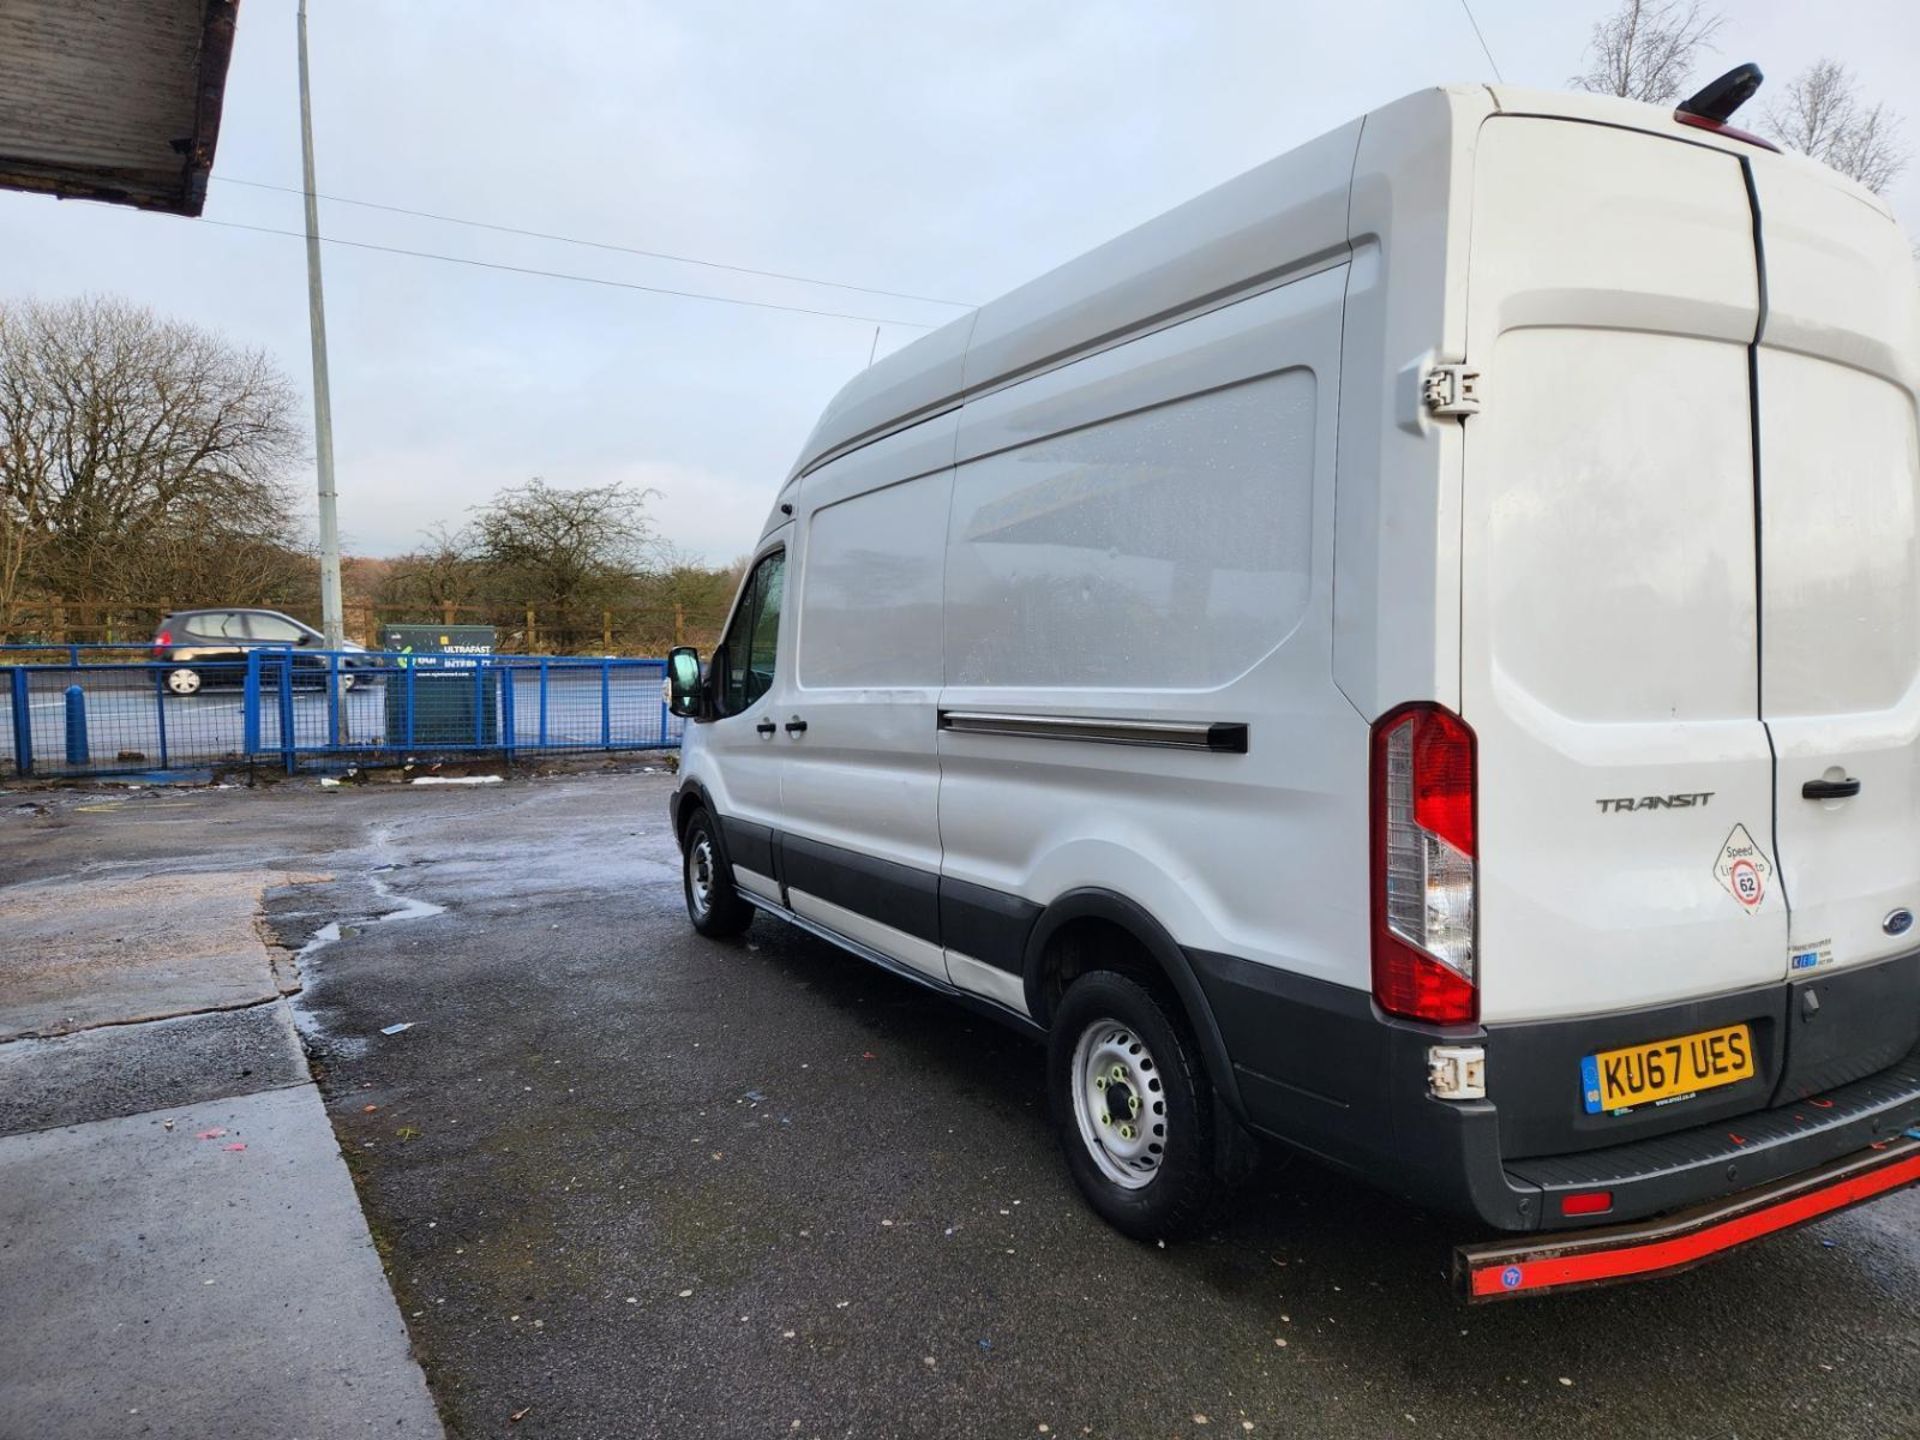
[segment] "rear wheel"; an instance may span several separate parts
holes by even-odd
[[[1048,1080],[1055,1121],[1073,1179],[1096,1212],[1123,1233],[1143,1241],[1191,1234],[1205,1223],[1225,1189],[1217,1169],[1215,1098],[1184,1022],[1139,982],[1114,972],[1094,970],[1075,981],[1065,994],[1050,1029]]]
[[[683,844],[683,882],[687,911],[697,933],[710,938],[725,938],[743,933],[753,918],[753,907],[740,896],[722,860],[711,817],[701,810],[689,822]]]
[[[165,676],[165,684],[170,693],[181,696],[188,696],[198,693],[202,686],[202,678],[198,670],[182,666],[168,671]]]

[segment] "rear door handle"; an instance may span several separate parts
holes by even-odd
[[[1801,791],[1803,798],[1811,800],[1820,800],[1852,798],[1861,791],[1861,781],[1853,777],[1835,781],[1820,779],[1805,781]]]
[[[792,735],[804,733],[807,729],[807,722],[797,717],[792,717],[785,725],[786,732]]]
[[[776,724],[769,718],[763,718],[755,727],[757,732],[763,736],[772,736],[776,731]]]

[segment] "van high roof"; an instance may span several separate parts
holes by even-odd
[[[789,475],[789,480],[852,448],[1033,371],[1153,328],[1172,315],[1189,313],[1343,261],[1359,236],[1349,234],[1349,203],[1363,129],[1381,122],[1404,136],[1450,135],[1454,156],[1464,158],[1481,121],[1496,114],[1549,116],[1650,132],[1816,173],[1892,222],[1892,213],[1877,195],[1803,156],[1773,154],[1741,139],[1679,122],[1671,109],[1606,96],[1457,84],[1416,92],[1256,167],[1082,255],[902,348],[858,374],[829,402]],[[1387,185],[1408,154],[1373,164],[1372,178]],[[1430,193],[1394,197],[1395,206],[1430,204]]]

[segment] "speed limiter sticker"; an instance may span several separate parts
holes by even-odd
[[[1756,912],[1764,900],[1773,878],[1773,865],[1743,824],[1736,824],[1726,841],[1714,867],[1715,878],[1749,914]]]

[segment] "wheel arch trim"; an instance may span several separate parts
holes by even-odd
[[[1208,1077],[1234,1117],[1244,1122],[1246,1117],[1233,1067],[1215,1016],[1186,953],[1152,914],[1139,904],[1118,893],[1097,887],[1083,887],[1064,893],[1044,908],[1029,933],[1022,968],[1030,1015],[1043,1024],[1051,1024],[1051,1013],[1045,1002],[1046,955],[1054,938],[1069,922],[1093,918],[1117,926],[1138,941],[1169,981],[1193,1028]]]

